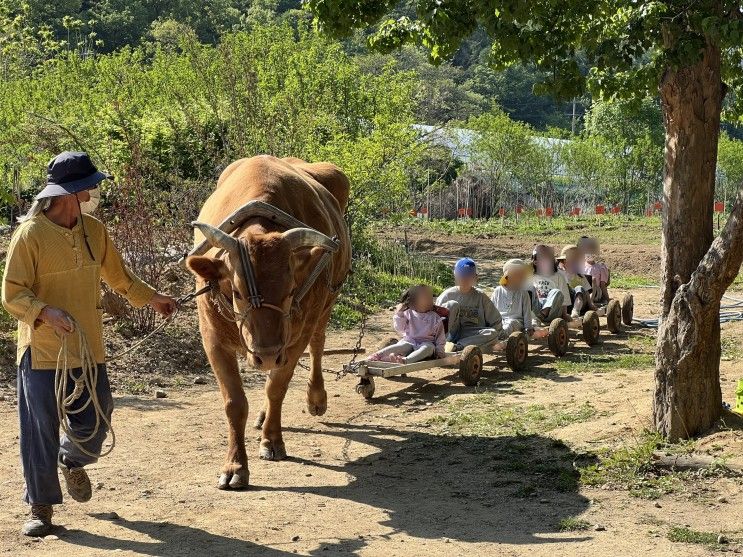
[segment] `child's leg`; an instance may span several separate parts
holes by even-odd
[[[571,315],[572,318],[576,318],[580,316],[584,313],[584,308],[586,305],[586,301],[587,297],[584,288],[581,286],[577,286],[574,291],[573,304]]]
[[[514,332],[521,332],[524,328],[519,320],[515,319],[510,319],[508,320],[504,320],[503,325],[503,338],[510,336]]]
[[[463,347],[470,345],[482,345],[501,337],[502,329],[486,328],[480,330],[475,334],[473,334],[459,340],[457,343]]]
[[[403,363],[411,363],[421,361],[431,356],[435,353],[435,348],[434,344],[430,343],[423,343],[416,349],[415,349],[406,356]]]
[[[558,289],[552,289],[549,293],[542,307],[540,315],[545,323],[550,323],[555,319],[561,316],[562,314],[564,299],[562,292]]]
[[[394,355],[406,356],[414,350],[414,347],[411,343],[401,340],[394,344],[386,347],[378,351],[370,357],[370,360],[381,360],[383,361],[388,359]]]
[[[601,284],[602,298],[604,302],[608,303],[609,299],[608,286],[606,282],[602,282]]]
[[[542,306],[539,300],[535,287],[532,285],[527,288],[530,299],[533,314],[540,315],[542,308]]]
[[[454,300],[446,302],[442,305],[449,311],[448,320],[448,326],[447,341],[456,342],[461,332],[460,311],[460,307],[458,302]]]

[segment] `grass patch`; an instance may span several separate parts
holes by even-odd
[[[713,548],[718,548],[720,544],[718,544],[718,533],[696,531],[685,527],[672,527],[667,534],[667,538],[673,542],[696,544],[704,545]]]
[[[558,522],[557,527],[558,531],[565,532],[580,531],[584,531],[590,529],[590,525],[587,521],[573,517],[569,517],[562,519]]]
[[[698,480],[701,473],[683,472],[673,472],[655,467],[653,455],[656,450],[671,454],[687,454],[695,451],[695,441],[691,440],[669,445],[657,432],[645,431],[632,442],[614,450],[606,449],[598,452],[598,462],[582,467],[580,471],[580,481],[583,485],[628,490],[630,495],[645,499],[657,499],[666,494],[686,491],[686,481]],[[711,466],[707,471],[707,475],[715,475],[725,471]]]
[[[571,355],[555,360],[555,367],[558,372],[567,374],[584,373],[605,372],[626,369],[640,369],[654,366],[654,355],[651,353],[639,352],[638,353],[618,354],[603,354],[599,355],[589,354],[577,354]]]
[[[659,280],[656,278],[639,275],[626,275],[617,273],[613,273],[611,279],[611,288],[624,289],[628,290],[637,288],[641,288],[655,286],[659,285]]]
[[[743,358],[743,348],[740,343],[740,340],[734,336],[728,336],[723,333],[721,340],[721,347],[722,351],[721,358],[727,361],[736,361]]]
[[[526,435],[546,432],[575,423],[586,421],[596,416],[596,409],[588,402],[579,406],[559,405],[530,405],[524,406],[498,404],[499,395],[492,393],[484,393],[449,403],[449,414],[435,417],[428,422],[441,427],[443,432],[467,435],[491,436],[510,435]]]
[[[410,229],[425,230],[450,235],[460,235],[490,237],[521,235],[526,236],[537,236],[553,243],[575,243],[579,237],[584,235],[598,238],[599,242],[606,243],[635,245],[642,244],[659,244],[661,237],[661,221],[659,217],[648,218],[623,215],[619,217],[606,217],[599,219],[593,216],[575,218],[567,217],[556,217],[552,219],[537,219],[535,215],[529,214],[516,220],[511,218],[486,220],[482,219],[448,220],[437,219],[429,221],[401,216],[392,217],[384,223],[390,225],[402,225]]]

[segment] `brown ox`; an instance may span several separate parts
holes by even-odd
[[[309,343],[311,370],[307,390],[307,402],[310,415],[322,415],[326,411],[327,398],[322,375],[322,360],[326,327],[337,292],[350,267],[350,240],[343,216],[349,193],[349,179],[335,166],[328,163],[307,163],[298,159],[259,156],[235,161],[222,172],[215,190],[202,207],[195,235],[196,245],[205,239],[214,247],[203,256],[190,256],[186,265],[197,276],[197,288],[218,280],[220,292],[231,301],[233,312],[244,317],[241,326],[231,321],[206,296],[198,298],[198,312],[203,345],[223,395],[228,425],[228,452],[219,482],[220,489],[246,487],[250,478],[244,440],[248,406],[239,372],[237,356],[245,353],[251,366],[268,372],[265,389],[266,396],[259,456],[264,459],[279,460],[287,457],[281,429],[281,407],[297,362]],[[229,236],[215,229],[230,213],[253,200],[263,201],[278,208],[329,237],[337,236],[341,243],[329,264],[301,301],[298,309],[289,314],[293,296],[314,268],[324,250],[308,241],[287,236],[285,226],[279,226],[268,217],[252,216]],[[251,309],[237,241],[247,248],[258,288],[267,305]]]

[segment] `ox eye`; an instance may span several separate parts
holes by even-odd
[[[233,291],[233,297],[241,301],[242,297],[238,291],[234,290]]]

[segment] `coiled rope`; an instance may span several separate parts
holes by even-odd
[[[61,344],[55,371],[55,396],[57,404],[57,414],[61,429],[73,445],[86,455],[96,458],[110,454],[116,444],[116,437],[110,421],[102,407],[98,398],[97,387],[99,371],[98,366],[92,353],[85,334],[73,317],[67,315],[74,329],[72,334],[76,334],[80,351],[80,372],[78,376],[74,375],[76,368],[72,368],[69,363],[69,335],[60,336]],[[130,347],[107,359],[109,361],[114,361],[136,350],[152,336],[166,327],[176,318],[182,305],[211,290],[211,284],[199,290],[188,294],[176,300],[176,310],[145,336]],[[95,425],[88,437],[79,437],[73,433],[68,422],[68,417],[82,412],[92,404],[95,414]],[[111,444],[105,451],[99,454],[92,453],[85,448],[84,444],[93,439],[100,430],[102,423],[106,426],[111,435]],[[73,405],[87,389],[88,399],[80,408],[72,409]],[[71,393],[67,395],[70,382],[75,382]]]
[[[74,318],[69,317],[74,328],[73,334],[77,335],[80,351],[81,366],[79,376],[74,375],[75,368],[71,368],[69,364],[68,339],[70,335],[64,335],[60,338],[61,344],[55,372],[55,393],[57,405],[57,415],[62,430],[71,443],[83,453],[94,458],[108,455],[114,448],[116,441],[116,436],[109,419],[105,412],[101,407],[98,397],[97,388],[99,369],[83,331]],[[95,425],[88,437],[79,437],[74,434],[68,422],[68,416],[78,414],[87,409],[92,404],[95,415]],[[100,430],[102,421],[111,433],[111,443],[105,452],[98,454],[90,452],[83,445],[94,438]],[[72,408],[73,404],[82,396],[86,389],[88,393],[88,399],[77,409]],[[70,381],[74,382],[74,387],[71,393],[67,395]]]

